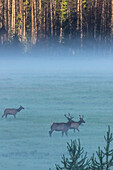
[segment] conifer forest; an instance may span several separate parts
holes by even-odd
[[[16,38],[20,43],[25,43],[35,44],[41,40],[48,41],[52,39],[56,39],[59,43],[66,40],[70,40],[76,38],[80,43],[81,48],[85,45],[84,40],[91,39],[97,42],[112,44],[113,32],[113,0],[0,0],[0,43],[3,44],[7,42],[10,43]]]

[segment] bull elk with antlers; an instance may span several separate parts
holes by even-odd
[[[79,115],[80,120],[78,122],[74,122],[74,120],[71,124],[70,129],[74,129],[74,133],[75,131],[75,129],[79,131],[78,127],[83,123],[85,123],[84,119],[83,121],[84,116],[82,114],[82,117]]]
[[[70,113],[68,118],[65,113],[65,115],[63,115],[68,119],[68,122],[64,123],[65,122],[60,123],[56,123],[54,122],[51,126],[51,130],[49,132],[50,137],[51,136],[54,130],[55,131],[61,131],[62,133],[62,137],[65,132],[66,136],[68,136],[68,134],[67,133],[70,128],[70,127],[73,121],[74,123],[73,119],[72,121],[73,117],[71,117]]]
[[[75,131],[75,129],[79,131],[78,127],[83,123],[85,123],[84,119],[83,121],[84,116],[82,114],[82,117],[79,115],[80,120],[77,122],[78,121],[74,121],[70,119],[70,117],[73,118],[73,117],[70,116],[70,113],[68,113],[69,117],[68,116],[64,115],[68,120],[69,122],[71,120],[72,122],[70,126],[70,129],[74,129],[74,133]]]

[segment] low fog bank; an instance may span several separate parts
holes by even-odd
[[[75,41],[68,41],[67,40],[65,44],[56,44],[51,42],[47,43],[41,43],[28,49],[27,51],[23,51],[21,47],[17,45],[9,46],[4,46],[2,49],[0,46],[0,72],[2,76],[2,73],[44,73],[48,74],[57,73],[80,72],[90,72],[99,73],[97,72],[106,73],[106,72],[113,73],[113,52],[106,44],[106,48],[104,48],[105,46],[101,44],[102,45],[96,45],[96,42],[95,45],[90,41],[85,44],[84,44],[83,48],[80,48]]]
[[[57,73],[61,73],[80,72],[85,73],[83,72],[100,73],[113,73],[113,59],[111,58],[106,59],[104,58],[99,59],[83,58],[82,59],[76,58],[65,59],[55,58],[32,58],[23,58],[19,57],[21,58],[5,58],[0,59],[0,73],[2,77],[2,73],[43,73],[48,74]]]
[[[15,41],[11,43],[7,43],[1,46],[0,47],[0,58],[33,58],[41,58],[47,59],[45,58],[60,59],[66,59],[74,58],[72,59],[79,58],[97,59],[100,58],[112,58],[113,56],[113,51],[112,44],[106,43],[103,41],[95,41],[91,39],[86,39],[81,43],[80,39],[74,38],[70,40],[71,39],[68,39],[64,38],[61,43],[57,40],[51,40],[45,41],[43,40],[36,43],[38,44],[33,45],[29,43],[26,44],[22,43],[16,43]]]

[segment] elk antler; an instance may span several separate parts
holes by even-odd
[[[66,114],[63,115],[69,120],[69,116],[68,118]]]
[[[69,112],[67,117],[66,113],[64,116],[69,120],[73,120],[71,119],[75,118],[71,116]]]
[[[68,114],[70,118],[70,113],[68,113]]]
[[[84,118],[84,116],[83,114],[81,118],[81,115],[79,115],[79,118],[82,119]]]

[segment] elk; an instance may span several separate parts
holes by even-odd
[[[68,122],[64,123],[65,122],[60,123],[56,123],[54,122],[51,126],[51,130],[49,132],[49,136],[51,136],[54,130],[55,131],[62,131],[62,137],[65,132],[66,136],[68,136],[68,134],[67,133],[70,128],[71,124],[73,121],[72,119],[74,118],[70,116],[70,113],[69,116],[71,117],[67,117],[66,114],[64,115],[68,120]]]
[[[7,115],[13,115],[14,117],[15,118],[16,118],[16,114],[22,110],[23,109],[25,108],[21,106],[17,109],[13,108],[7,108],[4,110],[4,114],[2,115],[2,119],[5,115],[5,118],[7,118]]]
[[[82,114],[82,117],[79,115],[80,120],[78,122],[74,122],[74,120],[71,124],[70,129],[74,129],[74,133],[75,131],[75,129],[79,131],[78,127],[83,123],[85,123],[84,119],[83,121],[84,116]]]

